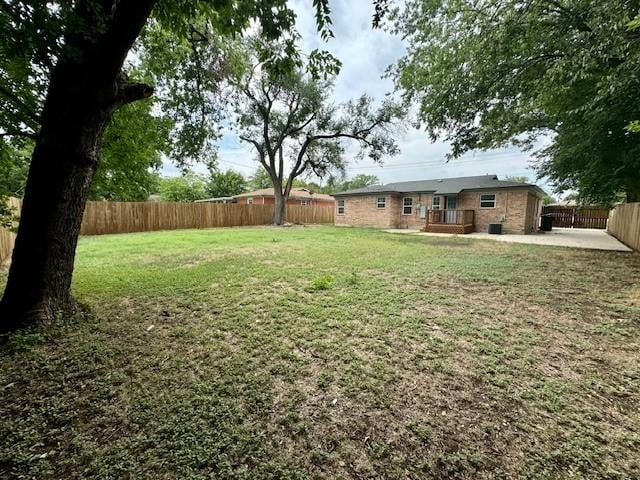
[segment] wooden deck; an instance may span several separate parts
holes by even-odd
[[[474,215],[474,210],[428,210],[426,215],[425,226],[421,231],[432,233],[442,233],[465,234],[475,232]]]

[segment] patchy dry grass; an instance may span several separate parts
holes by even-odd
[[[0,478],[247,478],[635,478],[640,470],[640,255],[611,253],[454,239],[414,237],[363,230],[322,227],[283,229],[264,228],[169,232],[81,239],[74,285],[76,296],[90,307],[92,314],[59,322],[47,330],[18,332],[0,349]]]

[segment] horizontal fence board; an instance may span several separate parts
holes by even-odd
[[[611,211],[608,223],[608,232],[619,240],[635,250],[640,250],[640,203],[628,203],[618,205]]]
[[[121,202],[89,201],[86,206],[81,227],[81,235],[101,235],[166,230],[267,225],[271,223],[274,210],[274,205],[197,203],[145,202]],[[287,205],[285,212],[286,221],[297,224],[333,224],[335,211],[334,206],[300,205]],[[5,262],[11,255],[15,238],[13,233],[0,228],[0,261]],[[11,198],[10,203],[19,212],[21,205],[20,200]]]
[[[602,207],[583,207],[561,206],[544,206],[542,210],[542,215],[551,215],[553,218],[553,226],[565,228],[583,228],[604,229],[606,228],[610,210]]]

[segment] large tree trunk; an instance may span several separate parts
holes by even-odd
[[[65,49],[52,73],[41,120],[41,127],[32,157],[17,236],[7,283],[0,307],[0,330],[8,330],[23,325],[51,320],[58,314],[73,311],[75,307],[70,291],[76,246],[89,189],[98,164],[103,131],[114,110],[121,105],[151,95],[152,89],[146,85],[129,83],[121,72],[125,57],[144,25],[156,0],[102,1],[104,10],[98,15],[93,6],[87,10],[83,2],[78,3],[78,15],[86,20],[85,32],[70,32],[65,38]],[[94,39],[89,32],[100,32]],[[95,25],[101,21],[105,22],[106,27]]]
[[[273,219],[273,225],[283,225],[285,222],[285,208],[287,201],[287,196],[284,195],[280,189],[276,188],[274,190],[274,197],[275,201]]]
[[[636,202],[640,202],[640,185],[635,185],[631,186],[628,186],[626,190],[626,202],[629,203]]]
[[[76,246],[83,213],[91,182],[97,166],[102,128],[108,116],[96,115],[95,119],[87,124],[79,124],[84,118],[74,119],[74,125],[69,125],[50,133],[43,133],[38,140],[33,154],[9,276],[1,305],[2,319],[5,327],[11,328],[27,322],[34,322],[53,318],[57,312],[68,312],[74,309],[70,288]]]

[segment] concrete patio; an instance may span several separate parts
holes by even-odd
[[[389,233],[444,237],[460,236],[464,238],[500,241],[504,242],[558,246],[587,249],[629,252],[633,251],[614,237],[603,230],[587,229],[555,228],[548,232],[539,232],[534,234],[522,235],[511,234],[493,235],[482,232],[475,232],[463,235],[459,235],[444,233],[427,233],[409,229],[389,229],[384,231]]]

